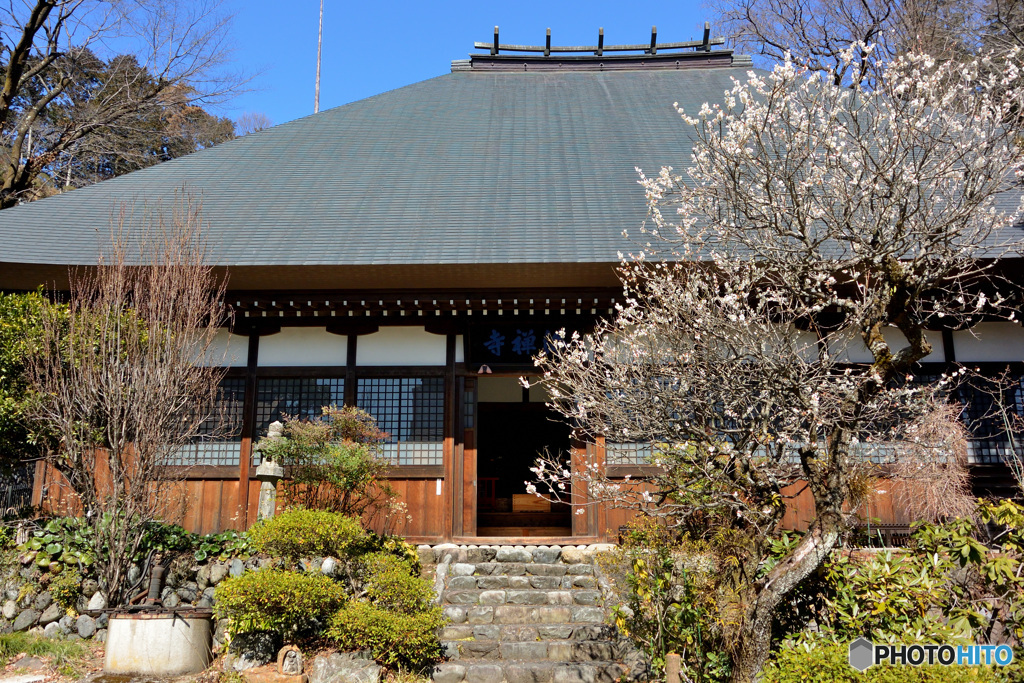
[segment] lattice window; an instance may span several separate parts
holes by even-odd
[[[257,394],[256,417],[254,426],[256,439],[266,435],[270,424],[286,416],[304,419],[314,419],[322,416],[322,408],[333,405],[340,406],[344,405],[345,381],[343,377],[333,378],[259,378],[257,382]]]
[[[357,388],[357,406],[371,414],[377,420],[377,427],[389,434],[384,446],[384,455],[395,465],[441,465],[443,461],[444,405],[444,379],[440,377],[407,378],[359,378]]]
[[[637,466],[650,464],[653,452],[651,443],[606,442],[605,447],[605,465],[633,465]]]
[[[215,404],[208,419],[200,427],[199,434],[193,442],[180,451],[168,464],[186,466],[206,465],[211,466],[238,466],[240,458],[245,388],[245,379],[238,377],[222,378]]]

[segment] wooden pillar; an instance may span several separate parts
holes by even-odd
[[[574,478],[571,485],[570,500],[572,504],[572,536],[586,536],[592,534],[591,523],[592,510],[588,504],[589,500],[587,488],[584,484]],[[575,473],[586,466],[590,444],[574,439],[571,448],[570,465]],[[582,506],[583,514],[577,514],[578,506]]]
[[[357,353],[358,336],[353,333],[347,336],[347,349],[344,400],[345,405],[356,407],[357,391],[357,381],[355,372]]]
[[[443,475],[441,493],[443,497],[443,509],[442,534],[445,540],[450,540],[454,535],[453,518],[454,501],[451,491],[454,480],[455,437],[458,426],[458,410],[461,399],[455,375],[456,335],[448,334],[446,340],[446,360],[444,384],[444,396]]]
[[[477,388],[477,379],[468,377],[464,379],[465,392],[472,395],[474,404],[474,410],[471,415],[473,420],[464,425],[463,432],[463,452],[460,464],[461,470],[457,484],[460,491],[459,499],[462,519],[461,530],[463,536],[474,536],[477,532],[477,454],[476,446],[477,418],[475,411],[475,400]]]
[[[249,334],[245,389],[245,396],[243,406],[243,419],[239,469],[239,502],[240,510],[239,519],[244,530],[249,527],[249,476],[253,445],[253,438],[255,427],[257,403],[256,399],[257,383],[256,372],[258,364],[259,334],[254,328]]]
[[[608,509],[606,502],[600,502],[595,506],[594,515],[594,528],[591,530],[604,541],[610,541],[614,542],[617,538],[612,538],[608,528],[608,521],[607,517]],[[594,463],[599,471],[606,477],[606,438],[603,436],[598,436],[594,445],[595,453]]]

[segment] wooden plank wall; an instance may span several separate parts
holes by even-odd
[[[197,479],[179,481],[174,490],[164,493],[169,498],[166,519],[196,533],[214,533],[229,529],[244,529],[256,521],[260,482],[254,479],[249,480],[247,510],[241,509],[240,483],[238,479]],[[426,479],[394,479],[390,481],[407,510],[390,518],[387,531],[407,537],[412,542],[438,542],[446,538],[444,501],[450,496],[447,482],[443,482],[442,495],[437,495],[436,478]],[[80,514],[77,501],[58,472],[42,465],[37,472],[35,499],[45,514],[62,515]],[[882,480],[875,487],[874,495],[856,511],[859,517],[886,524],[905,524],[911,521],[897,503],[896,482]],[[794,485],[785,491],[791,496],[782,526],[788,529],[805,530],[814,517],[814,506],[810,493],[801,485]],[[618,528],[624,525],[636,514],[631,510],[608,507],[595,516],[601,527],[593,530],[603,541],[614,542],[618,539]],[[384,520],[378,517],[373,523],[376,531],[384,531]],[[633,482],[627,486],[638,489],[644,484]]]

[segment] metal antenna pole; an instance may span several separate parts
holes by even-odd
[[[320,0],[319,28],[318,35],[318,41],[317,62],[315,88],[314,113],[318,113],[319,109],[320,83],[322,44],[323,10],[323,0]]]

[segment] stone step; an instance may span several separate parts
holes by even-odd
[[[613,662],[568,662],[505,660],[464,660],[455,662],[447,662],[437,665],[433,674],[433,680],[437,683],[612,683],[627,672],[627,667],[622,664]]]
[[[418,546],[417,551],[422,564],[438,564],[447,559],[451,563],[462,562],[474,563],[493,562],[564,564],[590,563],[596,554],[614,548],[609,544],[596,544],[585,546],[470,546],[450,544],[443,544],[434,546],[424,545]]]
[[[603,624],[605,619],[605,611],[603,607],[578,605],[566,606],[547,605],[543,606],[511,605],[447,605],[442,612],[452,625],[468,624],[473,625],[485,625],[489,624],[542,626],[572,624]]]
[[[596,589],[598,585],[595,577],[591,575],[575,576],[540,575],[518,575],[497,574],[493,575],[463,575],[451,576],[447,582],[447,588],[452,591],[473,590],[488,590],[503,589],[526,590],[533,589],[548,590],[561,589],[565,590],[580,589]]]
[[[530,625],[472,624],[465,623],[443,627],[440,638],[446,641],[459,641],[472,639],[508,642],[532,642],[559,640],[594,641],[609,641],[617,639],[617,631],[613,626],[602,624],[570,624]]]
[[[597,641],[559,640],[528,642],[504,642],[496,640],[471,640],[442,641],[445,653],[451,659],[461,660],[476,659],[488,659],[538,661],[549,660],[563,662],[613,661],[623,656],[623,648],[613,641]]]
[[[442,603],[450,605],[584,605],[592,606],[603,605],[603,596],[599,590],[578,589],[574,590],[503,590],[499,589],[489,590],[473,589],[475,590],[446,590],[442,597]]]
[[[591,576],[595,574],[593,564],[589,563],[563,564],[558,563],[516,562],[490,562],[470,563],[459,562],[452,564],[449,571],[452,576],[484,576],[497,575],[520,576],[552,576],[556,577],[573,576]]]

